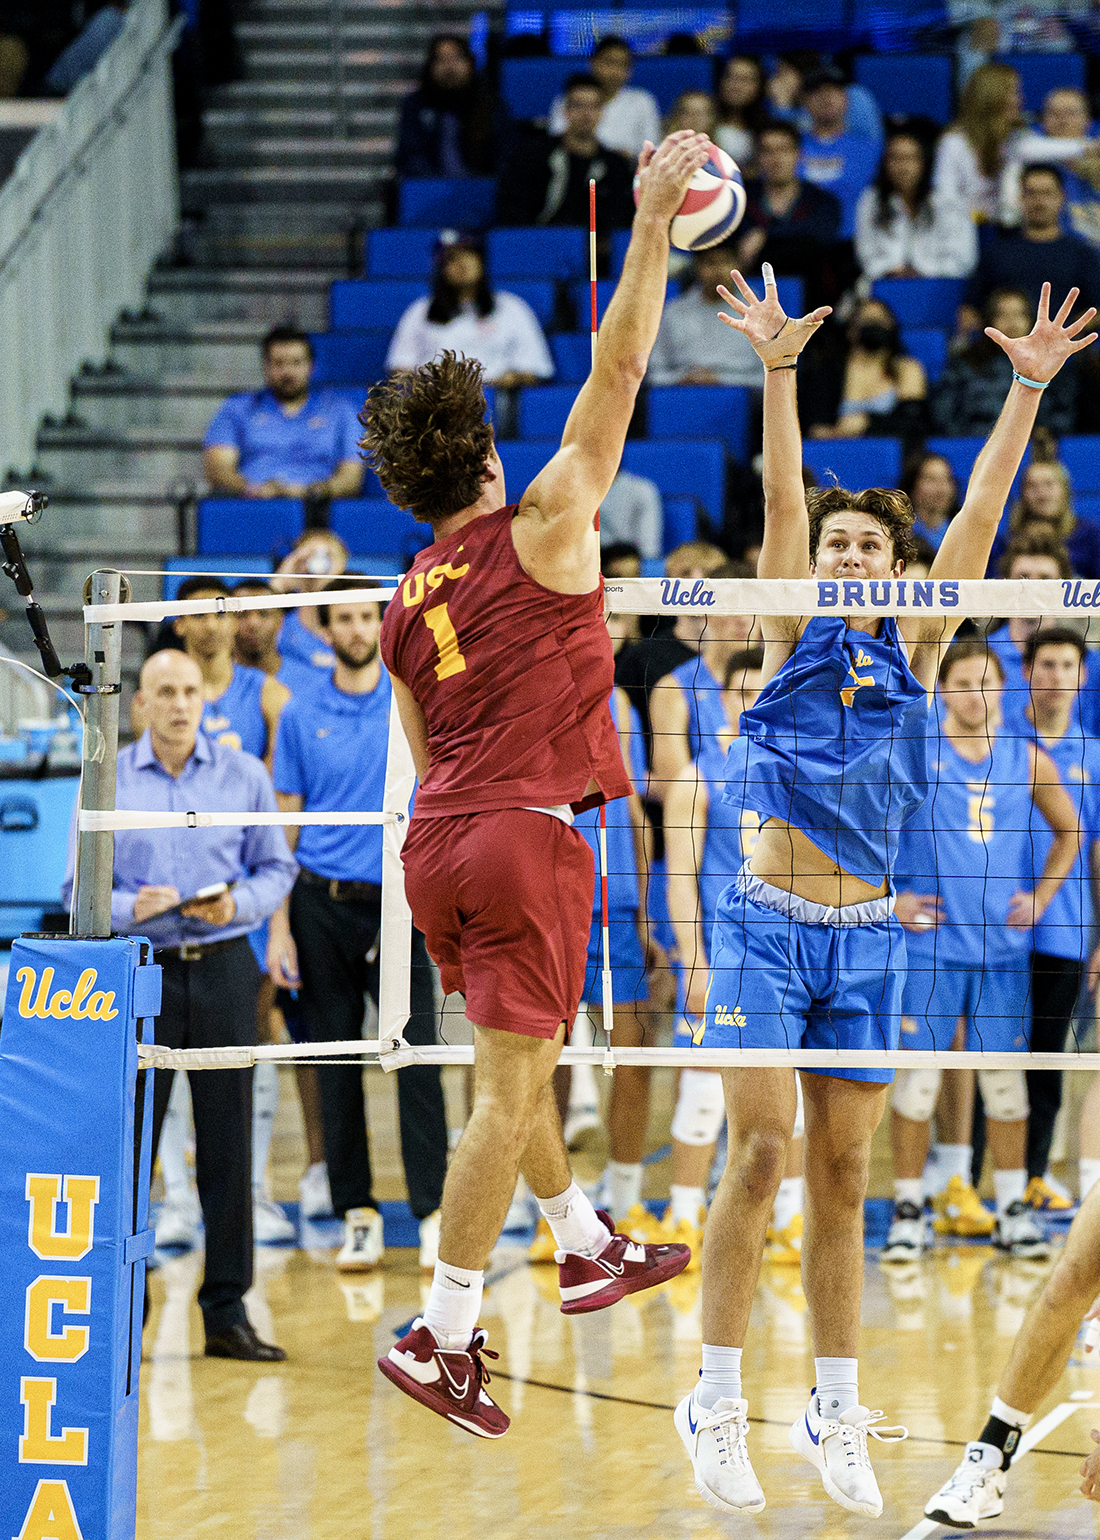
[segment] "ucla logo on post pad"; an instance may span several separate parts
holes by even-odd
[[[21,986],[17,1009],[21,1018],[44,1020],[109,1021],[118,1016],[115,991],[96,990],[97,970],[89,967],[82,970],[73,989],[54,988],[55,969],[49,966],[42,969],[40,975],[35,968],[25,966],[17,971],[16,980]]]

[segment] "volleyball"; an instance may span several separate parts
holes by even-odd
[[[746,197],[740,167],[726,152],[712,144],[707,162],[693,175],[679,210],[671,222],[670,239],[672,245],[683,251],[699,251],[718,244],[738,227],[745,213]],[[635,179],[635,200],[638,194],[638,183]]]

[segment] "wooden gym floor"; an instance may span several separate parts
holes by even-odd
[[[813,1368],[804,1303],[793,1268],[765,1267],[744,1362],[753,1460],[769,1501],[762,1515],[721,1517],[699,1499],[670,1412],[697,1374],[700,1335],[697,1273],[592,1316],[567,1319],[559,1313],[555,1267],[527,1267],[523,1248],[498,1247],[482,1319],[500,1359],[491,1387],[513,1419],[509,1435],[492,1445],[454,1429],[397,1392],[373,1367],[421,1305],[425,1287],[412,1250],[390,1249],[378,1274],[353,1278],[335,1274],[332,1250],[322,1243],[311,1250],[260,1247],[250,1313],[261,1334],[287,1348],[286,1365],[241,1365],[205,1359],[195,1294],[202,1264],[198,1253],[171,1259],[153,1275],[142,1379],[137,1540],[396,1540],[411,1535],[453,1540],[710,1540],[733,1535],[835,1539],[873,1533],[896,1540],[951,1533],[922,1521],[923,1504],[956,1465],[964,1442],[979,1431],[1014,1335],[1048,1268],[1002,1259],[984,1245],[944,1246],[910,1269],[883,1269],[867,1254],[860,1383],[864,1401],[911,1429],[906,1444],[871,1447],[886,1507],[880,1520],[857,1519],[833,1504],[787,1444],[787,1427],[805,1406]],[[1100,1366],[1075,1358],[1036,1420],[1039,1441],[1012,1472],[1004,1517],[985,1528],[995,1537],[1094,1537],[1100,1511],[1075,1494],[1076,1474],[1092,1426],[1100,1426]],[[392,1083],[373,1071],[368,1081],[379,1199],[402,1197]],[[276,1198],[295,1199],[303,1145],[292,1079],[284,1070],[272,1165]],[[656,1073],[651,1145],[668,1137],[669,1077]],[[577,1159],[581,1180],[594,1178],[605,1152],[598,1144]],[[879,1134],[874,1190],[888,1192],[888,1150]],[[667,1163],[648,1172],[654,1196],[667,1189]],[[457,1106],[459,1075],[448,1070],[448,1104]]]

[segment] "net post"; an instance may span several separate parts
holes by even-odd
[[[80,810],[115,811],[121,679],[122,622],[116,621],[87,623],[85,627],[86,661],[93,680],[86,697]],[[110,831],[77,833],[75,903],[70,928],[74,935],[105,938],[111,935],[111,897],[113,882],[114,833]],[[91,575],[86,590],[92,604],[119,604],[121,595],[121,573],[99,570]]]
[[[391,696],[385,780],[382,811],[397,814],[400,820],[383,824],[383,837],[378,1029],[378,1046],[384,1068],[386,1054],[404,1046],[403,1033],[410,1014],[412,918],[405,891],[401,849],[408,829],[410,805],[416,779],[411,750],[400,720],[395,698]]]

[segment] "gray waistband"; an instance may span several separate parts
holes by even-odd
[[[545,814],[555,818],[570,826],[574,824],[574,815],[569,805],[556,805],[552,806],[525,806],[522,810],[532,811]]]
[[[893,911],[896,896],[893,892],[865,902],[836,907],[819,904],[768,883],[750,871],[747,861],[736,877],[737,888],[748,900],[759,906],[772,910],[801,923],[839,927],[870,926],[888,921]]]

